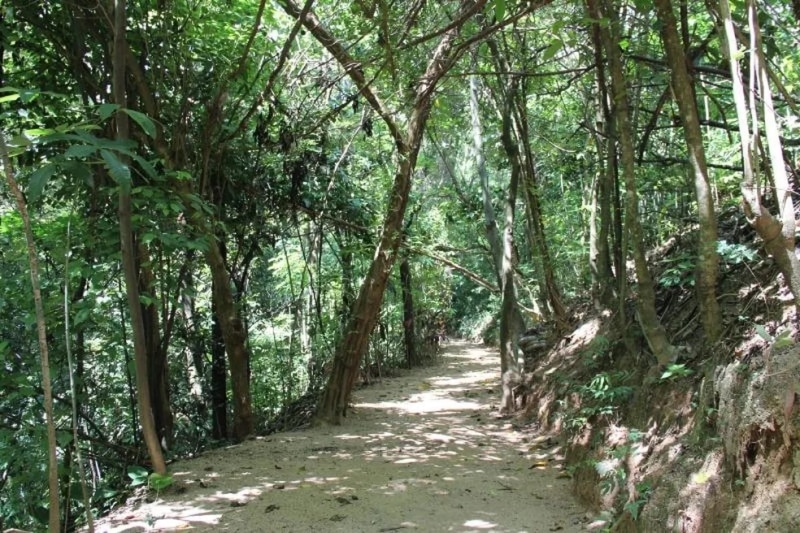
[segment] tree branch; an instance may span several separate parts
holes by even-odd
[[[394,120],[390,111],[372,89],[366,78],[362,67],[362,63],[349,54],[345,46],[326,29],[313,11],[309,10],[305,13],[297,6],[293,0],[277,0],[279,4],[289,16],[301,21],[303,25],[341,65],[359,89],[360,93],[386,124],[398,150],[402,153],[406,151],[406,141],[405,137]]]

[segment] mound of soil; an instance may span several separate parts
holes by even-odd
[[[724,330],[724,339],[713,345],[704,344],[693,284],[694,238],[690,230],[649,255],[655,279],[659,279],[657,311],[672,343],[680,350],[676,364],[659,367],[641,335],[631,301],[623,321],[612,312],[598,313],[587,306],[574,312],[577,324],[569,335],[557,338],[544,334],[548,346],[541,347],[541,333],[528,339],[525,405],[527,416],[541,427],[562,434],[567,444],[565,452],[575,495],[598,515],[591,527],[617,532],[748,533],[800,531],[800,454],[797,443],[800,438],[800,351],[797,313],[793,301],[772,260],[759,251],[747,224],[737,213],[729,213],[719,223],[729,251],[723,254],[718,291]]]

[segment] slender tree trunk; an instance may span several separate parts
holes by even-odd
[[[591,34],[596,76],[596,98],[595,123],[593,137],[597,153],[597,170],[593,193],[590,229],[590,268],[592,275],[593,288],[592,292],[596,309],[612,308],[614,295],[616,293],[609,242],[611,234],[612,210],[612,193],[614,184],[612,159],[614,155],[612,139],[613,129],[608,103],[606,72],[606,63],[604,57],[602,42],[600,38],[599,17],[596,12],[596,2],[593,6],[588,6],[589,15],[592,19]]]
[[[232,294],[231,282],[218,241],[210,240],[206,257],[212,273],[213,283],[212,297],[216,306],[216,311],[228,358],[228,363],[231,381],[233,408],[233,422],[232,435],[235,440],[241,441],[251,434],[254,428],[252,412],[249,375],[249,352],[246,345],[246,333]]]
[[[147,350],[142,311],[139,295],[135,252],[133,240],[130,182],[119,184],[119,205],[120,233],[123,269],[134,344],[136,369],[137,401],[143,436],[154,470],[158,474],[165,475],[167,471],[153,417],[149,388]],[[126,18],[126,0],[115,0],[115,15],[113,57],[113,80],[112,85],[115,103],[124,108],[127,103],[125,82]],[[116,114],[116,140],[127,140],[129,132],[128,117],[123,111]]]
[[[513,254],[514,250],[513,234],[517,193],[522,171],[518,149],[512,137],[512,104],[509,93],[509,99],[505,104],[503,112],[502,141],[510,160],[511,172],[504,211],[503,253],[500,275],[502,291],[500,329],[501,382],[502,389],[501,412],[510,413],[515,408],[513,390],[520,381],[517,340],[524,325],[521,321],[517,300],[516,288],[514,282]],[[509,92],[513,94],[513,83]]]
[[[358,376],[361,360],[367,348],[369,337],[377,322],[379,309],[390,273],[397,256],[413,174],[421,144],[425,125],[429,116],[434,90],[440,78],[454,63],[453,46],[463,24],[468,18],[465,14],[473,14],[485,4],[485,0],[479,0],[473,4],[464,5],[456,17],[461,23],[452,25],[443,32],[423,75],[419,77],[415,86],[415,97],[405,132],[401,130],[390,111],[381,101],[373,90],[357,60],[350,56],[348,49],[328,32],[313,12],[303,12],[292,0],[281,0],[281,4],[288,14],[299,19],[307,30],[329,51],[358,87],[361,94],[384,121],[394,141],[397,153],[398,164],[377,249],[353,307],[343,341],[337,348],[330,377],[317,413],[318,420],[338,424],[345,414],[351,391]]]
[[[483,131],[480,118],[480,109],[479,105],[480,95],[477,76],[470,76],[470,104],[471,126],[478,174],[482,192],[485,230],[493,261],[495,275],[502,294],[505,281],[504,275],[505,248],[508,243],[505,242],[505,233],[501,236],[495,216],[485,159],[483,143]],[[506,304],[511,306],[509,318],[514,324],[513,329],[518,334],[522,332],[525,322],[518,305],[516,298],[516,288],[513,289],[514,301]],[[508,141],[514,146],[510,147],[505,145],[508,158],[516,157],[516,168],[520,168],[518,147],[509,136]],[[540,276],[540,290],[542,299],[547,301],[547,293],[545,276]],[[515,203],[519,181],[519,172],[515,178],[512,171],[512,180],[518,180],[513,185],[514,189],[513,194]],[[501,370],[507,362],[507,356],[504,355],[501,341]],[[502,93],[502,98],[508,99],[513,97],[510,91],[499,91],[498,96]],[[540,307],[545,316],[549,317],[549,307],[545,305]],[[509,102],[497,102],[498,106],[510,106]],[[535,228],[531,234],[531,239],[535,242]],[[490,42],[493,52],[497,54],[495,45]],[[513,276],[514,265],[512,261],[510,268]],[[473,59],[474,68],[477,68],[477,62]],[[507,335],[512,335],[510,329]],[[538,248],[533,247],[535,253]],[[501,308],[501,317],[504,312]],[[511,161],[512,168],[515,163]],[[510,182],[509,189],[513,186]],[[497,63],[500,59],[496,57]]]
[[[16,200],[18,210],[22,219],[27,245],[33,296],[34,299],[42,376],[42,387],[44,394],[44,403],[47,432],[49,504],[49,531],[54,532],[60,531],[60,518],[57,443],[53,406],[53,398],[49,362],[49,353],[44,309],[39,278],[39,267],[35,242],[25,198],[15,179],[4,133],[0,131],[0,160],[4,166],[6,180]]]
[[[161,335],[161,319],[158,308],[155,302],[155,277],[150,266],[150,253],[144,245],[139,244],[137,266],[140,293],[146,293],[154,300],[146,304],[142,304],[142,313],[147,350],[148,376],[153,416],[156,430],[160,442],[168,449],[172,446],[173,438],[173,417],[170,404],[168,373],[167,350]]]
[[[655,4],[664,45],[672,76],[672,88],[680,112],[698,206],[699,223],[698,242],[698,264],[696,270],[696,288],[701,322],[708,342],[717,342],[722,331],[721,317],[716,295],[718,265],[717,242],[717,225],[705,154],[701,128],[692,79],[687,64],[687,58],[680,40],[671,0],[655,0]]]
[[[419,365],[418,353],[416,349],[415,326],[415,314],[413,298],[411,270],[407,251],[404,251],[402,257],[399,269],[403,303],[403,322],[406,363],[409,369]]]
[[[518,144],[522,147],[521,158],[521,176],[526,204],[535,243],[535,253],[541,263],[541,271],[545,289],[547,302],[554,315],[558,332],[566,329],[568,322],[565,309],[548,248],[545,229],[539,199],[538,188],[534,157],[530,144],[530,139],[527,116],[527,106],[523,93],[517,88],[507,96],[514,108],[511,117],[514,125],[513,132],[516,136]]]
[[[489,245],[498,287],[502,286],[501,274],[503,257],[502,241],[495,216],[489,184],[488,173],[486,167],[483,143],[483,134],[480,117],[478,76],[472,75],[470,79],[470,108],[471,126],[476,163],[476,167],[481,187],[483,204],[485,232]],[[477,63],[473,57],[473,68],[477,68]]]
[[[751,224],[764,242],[764,248],[775,260],[793,294],[796,307],[800,304],[800,280],[797,275],[800,270],[794,248],[794,217],[792,213],[782,221],[777,219],[762,203],[761,192],[756,176],[756,164],[755,147],[750,138],[757,138],[756,105],[752,106],[752,118],[748,115],[746,94],[738,61],[738,46],[728,0],[719,0],[720,12],[725,31],[726,53],[730,66],[733,83],[733,93],[739,126],[742,157],[744,170],[741,186],[745,214]],[[751,27],[751,66],[751,82],[765,83],[767,92],[771,94],[766,77],[759,74],[758,65],[759,61],[758,34],[754,31],[757,26],[755,15],[755,6],[748,1],[748,9]],[[776,197],[783,214],[789,215],[784,211],[791,203],[790,197],[787,193],[786,184],[779,175],[776,184]],[[771,152],[772,165],[778,167],[777,172],[785,171],[782,157],[773,157]],[[755,126],[752,136],[748,124],[750,118]],[[776,132],[774,119],[770,121],[769,128]],[[762,97],[767,108],[766,95],[762,86]],[[755,95],[751,92],[750,96],[754,101]]]
[[[501,238],[494,215],[483,154],[483,139],[478,102],[479,96],[477,77],[470,77],[470,103],[473,140],[476,152],[478,171],[483,193],[484,216],[486,227],[486,231],[495,265],[496,275],[501,292],[501,302],[499,331],[500,343],[501,387],[502,388],[501,409],[505,414],[514,410],[514,399],[513,390],[520,381],[517,340],[524,327],[524,320],[519,309],[514,274],[514,252],[513,231],[518,188],[522,171],[521,158],[518,146],[512,136],[512,100],[517,81],[512,81],[512,88],[498,90],[497,97],[503,120],[501,139],[511,167],[511,174],[504,209],[504,230]],[[495,59],[500,62],[496,54]]]
[[[610,0],[600,0],[602,15],[609,20],[608,26],[601,25],[601,36],[607,56],[612,80],[612,92],[613,110],[620,148],[623,176],[626,189],[626,213],[625,222],[633,255],[638,287],[637,316],[644,335],[659,364],[665,365],[674,361],[676,354],[657,315],[655,307],[655,288],[646,260],[642,230],[638,212],[638,198],[635,176],[635,154],[626,83],[619,44],[620,34],[618,15]]]
[[[761,98],[764,117],[764,128],[768,150],[776,201],[780,218],[782,223],[781,234],[788,261],[785,273],[786,281],[793,293],[796,307],[800,307],[800,264],[795,251],[795,234],[796,230],[795,209],[784,158],[779,127],[777,122],[770,83],[756,8],[755,0],[747,0],[747,4],[751,39],[751,52],[757,60],[756,72]]]
[[[196,413],[199,419],[205,420],[208,414],[203,384],[205,372],[203,355],[204,351],[204,345],[201,335],[201,329],[200,320],[195,310],[195,301],[193,296],[195,292],[192,271],[194,265],[193,252],[189,251],[186,258],[189,267],[181,295],[181,312],[183,319],[185,336],[184,359],[185,363],[188,393],[196,409]]]
[[[228,438],[227,413],[227,375],[225,347],[219,316],[215,304],[212,300],[212,319],[211,352],[212,357],[211,366],[211,395],[212,417],[212,437],[219,440]],[[214,282],[212,279],[212,295],[215,291],[213,286]]]

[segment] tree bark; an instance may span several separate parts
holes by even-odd
[[[503,258],[502,242],[494,211],[485,160],[483,144],[483,133],[480,119],[479,96],[478,77],[473,74],[470,78],[470,112],[473,143],[475,153],[476,167],[481,188],[484,217],[485,233],[489,246],[498,287],[502,286],[501,274]],[[473,68],[477,70],[477,63],[473,58]]]
[[[212,274],[213,284],[212,294],[220,327],[228,358],[228,364],[231,381],[233,408],[233,420],[232,437],[240,442],[253,432],[254,426],[252,412],[249,373],[249,353],[246,343],[246,333],[232,294],[231,281],[218,241],[213,238],[208,244],[206,258]]]
[[[50,370],[44,307],[41,295],[41,288],[39,278],[39,268],[36,247],[25,198],[15,179],[4,134],[0,130],[0,160],[4,166],[6,180],[16,200],[18,210],[22,219],[27,245],[33,296],[34,300],[42,377],[46,426],[47,430],[49,507],[49,532],[60,532],[60,516],[57,444],[53,407],[53,397]]]
[[[537,178],[533,153],[531,149],[527,115],[527,107],[525,98],[519,90],[515,90],[509,97],[514,108],[512,115],[512,120],[516,126],[513,130],[519,144],[522,148],[521,156],[521,177],[524,195],[527,207],[526,212],[529,218],[528,224],[534,240],[534,252],[541,266],[541,270],[547,303],[555,319],[557,332],[566,330],[568,322],[565,309],[548,248],[545,229],[539,199]]]
[[[212,437],[219,440],[228,438],[227,413],[227,375],[225,346],[216,305],[212,298],[212,304],[211,365],[211,400],[212,422]],[[212,278],[212,294],[215,292]]]
[[[153,301],[142,305],[142,313],[147,350],[148,376],[154,422],[159,441],[168,450],[173,444],[173,417],[170,404],[167,353],[167,341],[162,342],[161,329],[161,318],[157,304]],[[150,263],[149,250],[143,245],[139,243],[137,266],[138,274],[138,286],[140,293],[146,293],[155,301],[155,278]]]
[[[153,417],[149,385],[147,348],[141,304],[139,296],[136,262],[136,257],[133,240],[130,183],[119,183],[119,209],[122,262],[134,344],[137,392],[137,402],[144,440],[155,472],[165,476],[167,471]],[[115,102],[123,109],[127,103],[125,82],[126,40],[126,0],[115,0],[112,88]],[[116,140],[126,140],[129,135],[129,123],[127,115],[121,111],[116,114]]]
[[[416,350],[415,317],[411,271],[407,250],[405,251],[402,258],[399,269],[403,303],[403,322],[406,363],[409,369],[419,365],[418,351]]]
[[[754,0],[747,0],[747,4],[751,39],[751,56],[757,60],[756,76],[760,92],[764,117],[764,127],[768,150],[776,201],[780,218],[782,223],[781,234],[787,260],[784,273],[786,281],[795,297],[795,306],[800,308],[800,264],[795,251],[795,241],[796,223],[792,189],[789,183],[775,110],[759,24]]]
[[[504,210],[503,254],[500,275],[502,291],[500,329],[501,382],[502,391],[501,411],[507,413],[512,412],[515,406],[513,391],[520,381],[517,340],[524,326],[517,302],[516,288],[514,282],[513,256],[514,250],[513,231],[518,187],[522,170],[517,146],[512,137],[512,103],[510,99],[515,89],[513,80],[503,111],[503,119],[501,139],[510,160],[511,173]]]
[[[600,38],[599,15],[591,10],[596,10],[596,6],[588,8],[592,23],[590,27],[596,76],[595,123],[592,136],[596,148],[597,156],[596,163],[598,168],[592,195],[592,207],[590,217],[590,270],[592,277],[592,293],[596,309],[611,308],[616,293],[609,241],[611,235],[613,176],[613,159],[615,155],[611,141],[613,134],[613,127],[608,102],[606,71],[602,42]]]
[[[600,25],[601,38],[607,55],[612,81],[611,89],[614,116],[622,162],[622,170],[626,191],[626,211],[625,222],[633,255],[638,289],[637,318],[650,348],[660,365],[666,365],[674,361],[676,354],[656,313],[654,284],[646,260],[642,230],[638,212],[638,197],[635,176],[635,153],[626,82],[619,45],[620,33],[618,13],[610,0],[600,0],[601,15],[609,21],[608,26]],[[591,4],[596,0],[588,0]]]
[[[728,0],[719,0],[720,13],[725,31],[725,51],[729,62],[733,85],[733,94],[739,126],[741,150],[744,170],[741,185],[744,211],[749,221],[764,242],[764,248],[775,260],[793,294],[795,306],[800,306],[800,268],[793,246],[795,225],[793,213],[783,221],[776,219],[762,203],[761,190],[756,178],[756,158],[748,122],[752,118],[753,124],[757,124],[755,103],[752,107],[753,117],[749,117],[746,95],[738,60],[738,44],[733,24]],[[751,28],[751,83],[766,81],[758,72],[759,54],[757,33],[753,30],[758,27],[755,15],[755,6],[748,2]],[[776,190],[776,198],[783,209],[792,200],[784,195],[788,189]],[[782,157],[777,162],[778,172],[784,167]],[[754,126],[752,138],[757,138],[757,131]],[[750,96],[754,101],[755,97],[751,90]],[[778,189],[781,178],[775,184]],[[773,166],[777,163],[771,156]],[[777,128],[771,121],[771,128]],[[768,81],[765,88],[769,92]],[[762,97],[767,98],[764,93],[762,88]],[[765,100],[764,107],[768,106]]]
[[[655,0],[655,6],[660,25],[661,34],[672,76],[672,89],[680,112],[698,206],[699,223],[698,242],[698,262],[696,270],[696,288],[700,317],[707,341],[712,343],[718,340],[722,332],[722,326],[719,305],[716,298],[716,290],[718,269],[717,238],[717,224],[709,179],[702,134],[693,83],[687,63],[687,57],[679,37],[676,19],[673,10],[671,0]]]

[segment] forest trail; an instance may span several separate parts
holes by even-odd
[[[570,482],[561,472],[560,447],[552,440],[497,416],[496,403],[499,398],[499,363],[497,351],[473,344],[453,341],[445,346],[438,365],[414,370],[355,391],[354,404],[343,425],[276,434],[203,454],[197,458],[170,465],[177,486],[153,501],[118,510],[102,521],[98,531],[111,532],[198,530],[236,532],[306,531],[381,532],[411,530],[423,531],[570,532],[582,531],[585,512],[570,495]]]

